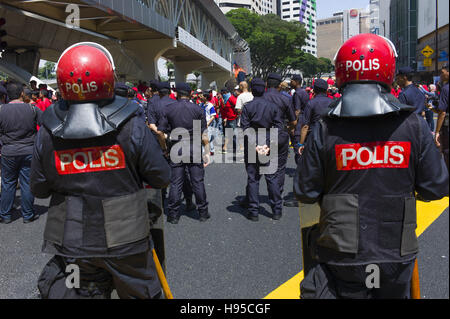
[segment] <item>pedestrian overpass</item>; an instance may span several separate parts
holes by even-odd
[[[7,33],[8,49],[0,61],[17,65],[33,75],[37,75],[39,60],[43,59],[56,62],[62,52],[72,44],[84,41],[98,42],[108,48],[114,57],[118,76],[123,80],[142,80],[147,81],[157,78],[158,74],[157,60],[162,57],[171,61],[175,67],[175,81],[185,81],[188,74],[198,70],[202,75],[202,88],[208,88],[210,83],[214,81],[219,85],[232,78],[232,68],[235,61],[249,73],[251,73],[250,53],[247,44],[241,38],[213,0],[0,0],[0,17],[6,18],[6,24],[3,28]]]

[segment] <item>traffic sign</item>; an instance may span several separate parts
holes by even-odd
[[[428,45],[420,52],[427,58],[429,58],[434,52],[434,50]]]
[[[426,67],[431,67],[432,65],[432,59],[430,58],[425,58],[423,62],[423,66]]]

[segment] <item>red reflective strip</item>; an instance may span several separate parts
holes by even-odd
[[[55,151],[55,164],[59,175],[77,174],[82,173],[105,171],[122,169],[126,167],[125,158],[122,148],[118,145],[114,145],[112,146],[105,146],[75,149],[60,151]]]
[[[336,163],[337,170],[361,170],[373,168],[408,168],[410,159],[411,149],[411,142],[397,142],[389,141],[387,142],[375,142],[367,143],[347,144],[335,145]]]

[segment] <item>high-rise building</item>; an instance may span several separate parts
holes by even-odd
[[[379,35],[387,37],[389,36],[389,25],[390,1],[392,0],[371,0],[369,5],[370,9],[370,32]]]
[[[344,42],[356,35],[363,33],[370,33],[371,29],[371,12],[365,9],[350,9],[340,12],[334,13],[332,17],[323,19],[317,21],[317,35],[318,51],[317,55],[320,57],[325,57],[333,60],[337,51]]]
[[[418,36],[416,50],[417,71],[421,72],[422,79],[427,79],[431,84],[433,75],[438,76],[441,67],[449,61],[449,1],[447,0],[432,1],[428,0],[418,0]],[[428,56],[428,61],[421,51],[427,46],[431,47],[434,53]],[[435,74],[436,70],[436,60],[438,74]],[[438,13],[436,16],[436,10],[437,9]],[[436,2],[438,6],[436,9]],[[438,30],[436,35],[436,29]]]
[[[343,32],[342,34],[343,38],[343,42],[347,41],[347,40],[356,35],[363,33],[370,33],[370,11],[363,9],[352,9],[348,10],[343,10]]]
[[[271,13],[277,14],[277,0],[215,0],[216,3],[220,8],[224,14],[231,10],[241,8],[245,8],[250,10],[258,14],[264,15]]]
[[[281,19],[289,21],[299,21],[305,26],[307,33],[307,37],[305,46],[301,48],[303,51],[311,54],[317,57],[317,24],[316,26],[317,13],[316,0],[278,0],[278,13]]]
[[[417,25],[417,0],[391,0],[390,7],[390,28],[389,37],[396,47],[398,55],[397,64],[397,68],[408,66],[415,69],[417,67],[416,52],[416,48],[418,36]]]
[[[322,19],[317,21],[317,49],[318,47],[317,55],[320,57],[324,57],[330,59],[332,62],[336,53],[343,43],[343,12],[339,12],[334,14],[331,18]]]

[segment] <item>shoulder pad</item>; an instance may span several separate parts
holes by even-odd
[[[343,93],[342,97],[334,101],[330,106],[331,110],[328,112],[328,116],[332,117],[351,118],[361,118],[366,117],[379,116],[391,113],[403,111],[414,111],[415,107],[402,104],[393,96],[389,93],[384,91],[380,85],[374,84],[350,84],[345,87]]]
[[[131,103],[131,101],[122,97],[116,96],[111,103],[101,107],[96,103],[84,103],[68,105],[65,101],[61,101],[49,107],[43,114],[43,125],[50,131],[53,136],[65,139],[85,139],[103,136],[113,131],[117,130],[120,125],[129,119],[134,116],[139,107],[136,103]]]

